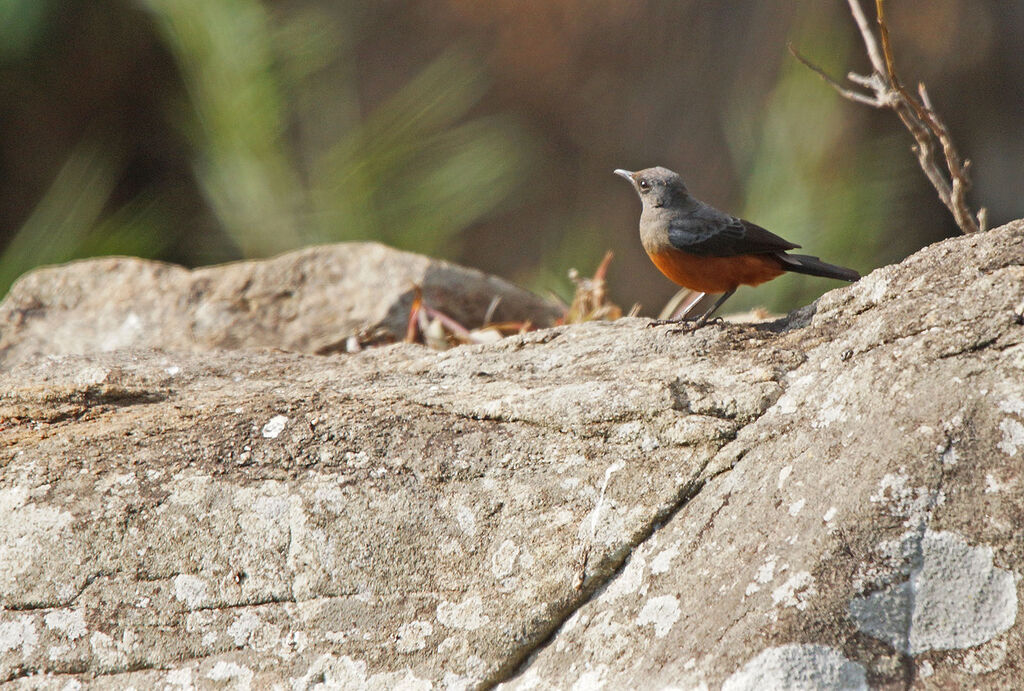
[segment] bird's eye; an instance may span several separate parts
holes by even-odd
[[[638,183],[639,187],[644,190],[648,190],[650,188],[650,184],[647,180],[643,179],[641,179]]]

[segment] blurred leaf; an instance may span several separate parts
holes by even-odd
[[[304,194],[284,144],[287,114],[281,86],[277,79],[270,22],[266,9],[258,0],[138,0],[155,15],[157,25],[178,61],[190,99],[181,124],[194,146],[196,176],[214,212],[245,256],[263,256],[299,246],[303,240],[299,222],[305,206]]]
[[[48,18],[54,5],[53,0],[0,0],[0,62],[17,60],[32,49],[44,35]]]
[[[59,263],[82,257],[116,254],[150,257],[158,255],[170,241],[170,215],[164,204],[148,197],[139,197],[102,218],[122,169],[123,151],[117,146],[105,141],[87,139],[74,150],[33,212],[0,256],[0,295],[4,294],[19,275],[40,265]]]
[[[120,172],[120,150],[93,140],[86,140],[73,151],[42,199],[0,256],[0,295],[4,294],[18,275],[39,265],[63,262],[79,256],[79,250],[99,217],[110,196]]]
[[[463,121],[486,90],[485,73],[468,55],[453,50],[441,56],[367,116],[344,123],[326,152],[309,157],[309,184],[304,187],[283,135],[290,118],[284,95],[299,92],[313,73],[335,55],[316,14],[302,15],[273,32],[266,11],[256,0],[140,0],[155,16],[182,69],[193,113],[183,125],[195,147],[197,176],[222,225],[246,256],[266,255],[310,242],[373,239],[420,252],[437,253],[448,247],[455,236],[505,199],[520,176],[526,156],[525,138],[507,120],[496,118]],[[355,103],[355,84],[338,84],[336,90]],[[275,60],[275,53],[285,51],[288,59]],[[358,108],[334,108],[340,110],[358,115]],[[313,131],[314,139],[321,140],[325,133]]]
[[[476,221],[502,202],[520,179],[530,152],[526,139],[508,119],[481,118],[458,124],[478,101],[485,88],[484,72],[464,55],[454,51],[440,57],[339,140],[313,173],[313,186],[322,240],[376,239],[403,248],[430,253],[442,251],[459,231]]]
[[[124,255],[148,258],[159,256],[170,244],[173,238],[172,211],[164,201],[144,194],[133,200],[98,222],[84,239],[76,254],[82,256]]]

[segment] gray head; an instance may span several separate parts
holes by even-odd
[[[686,204],[690,199],[687,188],[678,174],[664,167],[653,167],[635,172],[618,169],[613,171],[631,182],[645,206],[661,207]]]

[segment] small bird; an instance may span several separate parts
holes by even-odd
[[[856,271],[824,262],[816,257],[786,253],[801,246],[784,239],[757,225],[730,215],[692,197],[678,174],[663,167],[655,167],[633,172],[617,168],[614,172],[630,181],[639,195],[643,205],[639,228],[643,247],[657,268],[676,284],[703,294],[723,293],[716,303],[698,318],[697,326],[704,324],[741,285],[755,286],[778,277],[785,272],[793,272],[854,282],[861,277]],[[685,312],[677,321],[688,318]]]

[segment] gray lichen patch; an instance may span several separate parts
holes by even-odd
[[[863,666],[846,658],[838,651],[827,646],[808,644],[788,644],[766,649],[729,677],[722,685],[722,691],[757,691],[765,689],[786,689],[809,690],[814,689],[857,690],[867,690],[866,671]]]
[[[957,533],[928,530],[923,535],[908,533],[904,539],[904,546],[916,547],[909,579],[863,597],[858,597],[850,602],[850,616],[861,631],[888,643],[898,650],[913,655],[928,651],[967,648],[985,643],[1014,625],[1017,611],[1016,579],[1014,572],[994,566],[992,547],[970,545]]]

